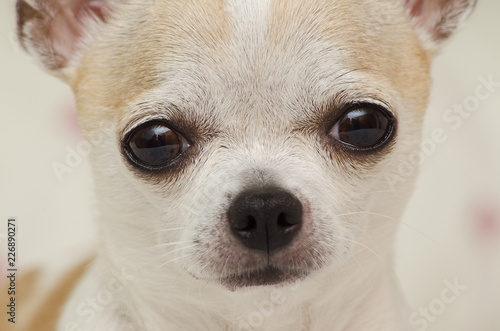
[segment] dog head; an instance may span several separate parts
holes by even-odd
[[[314,0],[300,1],[278,0],[239,1],[235,0],[182,1],[160,0],[127,1],[111,0],[18,0],[19,41],[51,71],[69,83],[76,96],[81,124],[90,142],[99,138],[91,154],[100,215],[99,224],[103,238],[102,253],[115,262],[143,263],[156,280],[172,268],[198,279],[221,283],[231,288],[289,282],[356,260],[367,264],[390,255],[391,240],[412,186],[414,170],[394,182],[398,169],[417,147],[430,87],[429,68],[432,55],[471,11],[474,0],[422,0],[380,1]]]

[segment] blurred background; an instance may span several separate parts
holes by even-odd
[[[500,0],[481,0],[475,12],[464,28],[452,39],[437,58],[433,66],[434,87],[423,138],[428,142],[415,192],[402,221],[398,239],[395,273],[412,309],[409,330],[460,331],[500,331],[500,173],[500,18]],[[13,216],[18,220],[18,246],[20,267],[58,263],[61,256],[74,256],[76,260],[95,240],[91,176],[86,158],[74,155],[83,139],[80,133],[71,92],[67,86],[43,72],[16,44],[13,0],[0,2],[0,225],[0,267],[5,271],[6,219]],[[52,167],[66,164],[68,155],[72,155],[69,171],[58,177]],[[436,129],[443,130],[447,140],[432,143],[432,132]]]

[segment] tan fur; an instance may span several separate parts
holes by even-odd
[[[442,9],[438,24],[410,6],[416,1],[328,0],[161,0],[148,3],[141,1],[119,1],[111,16],[83,26],[86,32],[66,54],[43,40],[34,47],[40,55],[64,53],[69,61],[60,71],[75,92],[79,115],[86,137],[97,140],[89,154],[95,178],[101,250],[96,263],[72,296],[58,325],[60,331],[76,323],[84,330],[160,330],[166,325],[173,330],[229,330],[241,319],[251,315],[251,296],[265,294],[258,286],[250,291],[236,291],[235,287],[260,284],[271,285],[262,275],[275,277],[285,288],[298,279],[302,287],[282,308],[263,322],[263,329],[282,330],[298,326],[310,330],[401,330],[403,314],[395,313],[400,301],[393,297],[391,276],[387,267],[392,259],[392,240],[416,175],[412,173],[394,188],[386,176],[414,152],[421,133],[423,118],[429,95],[431,57],[440,40],[433,39],[436,28],[454,28],[456,10]],[[288,246],[275,252],[247,249],[232,232],[228,212],[237,196],[253,188],[277,186],[292,192],[304,207],[300,232]],[[158,168],[141,165],[130,152],[130,137],[139,124],[162,122],[189,142],[180,157]],[[340,142],[332,133],[346,112],[366,104],[380,109],[391,124],[381,145],[358,149]],[[85,312],[85,297],[101,294],[118,273],[125,284],[112,294],[113,303],[98,313]],[[50,306],[67,296],[66,286],[45,299],[50,311],[35,316],[46,320],[30,321],[27,327],[51,326],[59,311]],[[68,275],[64,285],[69,285],[78,273]],[[33,13],[21,9],[28,19]],[[62,19],[61,26],[73,26]],[[224,284],[232,291],[220,290]]]
[[[51,331],[55,330],[57,322],[62,312],[63,307],[76,284],[80,279],[84,273],[90,261],[86,260],[67,272],[54,282],[55,285],[48,288],[41,287],[39,281],[43,273],[39,270],[31,270],[26,273],[18,273],[18,278],[16,281],[16,323],[12,324],[5,318],[0,318],[0,330],[25,331]],[[11,299],[7,295],[8,283],[1,287],[0,298],[2,305]]]
[[[36,288],[35,290],[36,281],[40,274],[40,270],[31,270],[17,280],[17,289],[15,298],[16,300],[16,308],[17,312],[16,319],[16,324],[10,323],[4,315],[0,320],[0,330],[21,330],[19,331],[28,330],[23,327],[26,323],[26,318],[19,318],[19,312],[22,311],[23,315],[33,309],[29,308],[34,306],[34,299],[36,296]],[[2,307],[9,302],[10,298],[8,294],[9,283],[7,282],[0,287],[0,300]],[[27,313],[26,316],[30,316]]]
[[[141,5],[134,10],[120,12],[100,38],[104,42],[97,42],[83,58],[75,77],[71,79],[70,84],[75,92],[81,116],[85,122],[89,120],[95,122],[115,119],[128,110],[125,106],[143,92],[153,88],[162,82],[168,68],[159,66],[164,60],[174,64],[191,55],[185,52],[202,45],[210,47],[212,52],[216,51],[219,43],[227,38],[227,19],[223,14],[224,0],[196,1],[192,0],[180,1],[162,1],[160,5],[154,5],[159,2],[152,0],[152,6]],[[114,35],[117,31],[127,35],[127,39],[114,40],[107,35]],[[179,44],[186,44],[186,48],[178,48]],[[165,33],[169,36],[170,42],[166,42]],[[125,27],[118,22],[128,22]]]
[[[214,70],[226,66],[225,70],[230,71],[230,66],[240,64],[228,62],[224,57],[231,54],[226,43],[231,36],[233,22],[224,14],[224,0],[198,1],[171,1],[167,4],[153,2],[153,6],[120,11],[100,37],[85,55],[71,83],[76,96],[80,115],[84,128],[90,131],[99,123],[126,123],[130,120],[132,100],[138,100],[142,94],[159,86],[176,68],[176,64],[181,63],[188,58],[199,58],[212,64]],[[380,10],[380,6],[372,2],[332,1],[327,0],[305,1],[291,1],[282,0],[271,2],[269,36],[275,44],[276,58],[289,44],[304,45],[304,40],[292,40],[303,35],[304,25],[319,29],[326,39],[347,49],[343,57],[339,59],[346,69],[355,71],[371,84],[357,84],[360,92],[378,97],[385,95],[382,91],[398,91],[401,95],[401,101],[410,109],[421,110],[409,116],[423,117],[428,98],[430,58],[414,34],[402,11],[396,6],[389,6],[384,15],[391,18],[390,22],[381,22],[374,13]],[[118,30],[127,35],[127,39],[114,40]],[[206,116],[203,108],[199,107],[197,116]],[[264,79],[258,82],[266,89],[267,83]],[[115,24],[118,22],[129,22],[126,26]],[[355,84],[350,84],[349,89],[355,90]],[[373,82],[378,82],[379,88],[374,88]],[[235,115],[221,114],[221,118]],[[314,8],[323,8],[319,14]]]
[[[418,115],[423,116],[427,102],[430,80],[428,75],[431,59],[420,43],[407,21],[402,9],[396,2],[392,5],[382,8],[374,2],[344,0],[338,1],[323,0],[307,1],[295,1],[280,0],[272,2],[271,10],[272,24],[269,33],[277,43],[284,47],[288,44],[300,44],[300,40],[291,41],[282,37],[292,35],[294,31],[302,31],[315,27],[321,31],[325,38],[347,50],[346,57],[341,60],[346,62],[346,68],[358,69],[371,78],[368,85],[374,82],[384,82],[390,88],[399,92],[404,100],[412,103],[407,108],[419,109],[423,111]],[[317,8],[322,8],[321,12],[317,13]],[[364,91],[371,86],[363,86]],[[381,91],[373,91],[375,95]]]

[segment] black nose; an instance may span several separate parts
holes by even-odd
[[[274,188],[254,190],[246,191],[240,194],[234,201],[228,211],[228,218],[232,232],[246,247],[262,251],[269,253],[289,244],[301,228],[302,220],[302,206],[299,200],[293,195],[285,190]]]

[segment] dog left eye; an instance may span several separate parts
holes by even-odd
[[[169,165],[172,162],[181,154],[188,145],[185,139],[171,128],[160,122],[149,122],[140,126],[132,131],[125,143],[125,150],[127,155],[134,163],[147,168],[157,168]]]
[[[365,150],[373,149],[382,145],[389,140],[394,126],[394,119],[387,111],[383,110],[378,106],[372,105],[359,105],[349,108],[335,124],[329,133],[329,135],[346,146],[351,148]]]

